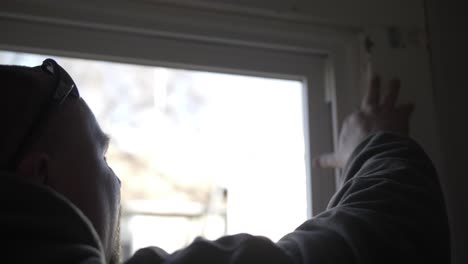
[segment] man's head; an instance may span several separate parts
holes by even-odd
[[[118,224],[120,201],[120,184],[118,179],[107,164],[105,156],[109,139],[101,130],[93,114],[83,99],[78,96],[69,96],[59,105],[51,105],[52,95],[60,83],[56,75],[48,73],[44,69],[8,66],[0,66],[0,79],[3,97],[0,116],[3,128],[0,134],[0,169],[13,171],[17,176],[39,184],[46,185],[67,198],[89,218],[101,239],[108,260],[118,257]]]

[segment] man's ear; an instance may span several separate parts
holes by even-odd
[[[46,184],[49,177],[50,162],[50,158],[48,154],[43,152],[30,152],[24,156],[24,158],[20,161],[16,171],[18,176],[25,179],[33,182],[42,184]]]

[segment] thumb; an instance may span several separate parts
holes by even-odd
[[[312,166],[318,168],[337,168],[341,167],[341,163],[336,154],[334,153],[327,153],[329,154],[324,154],[314,159],[312,163]]]

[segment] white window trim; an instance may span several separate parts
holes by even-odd
[[[360,33],[357,29],[329,27],[307,18],[245,10],[238,10],[220,7],[212,8],[208,5],[193,7],[180,1],[169,3],[162,1],[117,1],[107,4],[103,1],[60,1],[46,0],[42,1],[25,0],[3,3],[0,12],[0,49],[67,56],[179,68],[227,72],[269,77],[297,79],[306,82],[309,91],[305,97],[308,102],[306,125],[310,128],[308,132],[309,138],[321,138],[315,142],[308,142],[308,160],[322,153],[331,151],[336,144],[339,127],[346,113],[352,110],[359,98],[357,87],[362,83],[361,77]],[[308,187],[308,216],[316,215],[325,209],[329,199],[336,189],[336,181],[332,171],[308,167]]]

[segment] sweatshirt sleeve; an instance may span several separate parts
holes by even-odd
[[[332,199],[326,211],[301,225],[298,229],[282,238],[278,244],[296,263],[449,263],[449,230],[443,197],[435,170],[430,160],[419,146],[412,139],[389,133],[378,133],[369,137],[356,148],[344,171],[344,184]]]
[[[442,195],[435,170],[431,162],[417,143],[408,138],[388,133],[378,133],[369,137],[356,148],[344,172],[344,184],[332,199],[327,210],[306,222],[276,243],[262,237],[245,234],[224,237],[214,241],[198,239],[186,248],[171,255],[157,253],[154,249],[148,255],[154,255],[154,262],[143,262],[136,261],[131,263],[170,263],[174,264],[197,263],[226,263],[235,264],[262,263],[295,264],[318,263],[322,264],[331,263],[337,264],[344,263],[449,263],[449,243],[447,219]],[[143,249],[138,255],[143,256],[145,251],[150,249]]]

